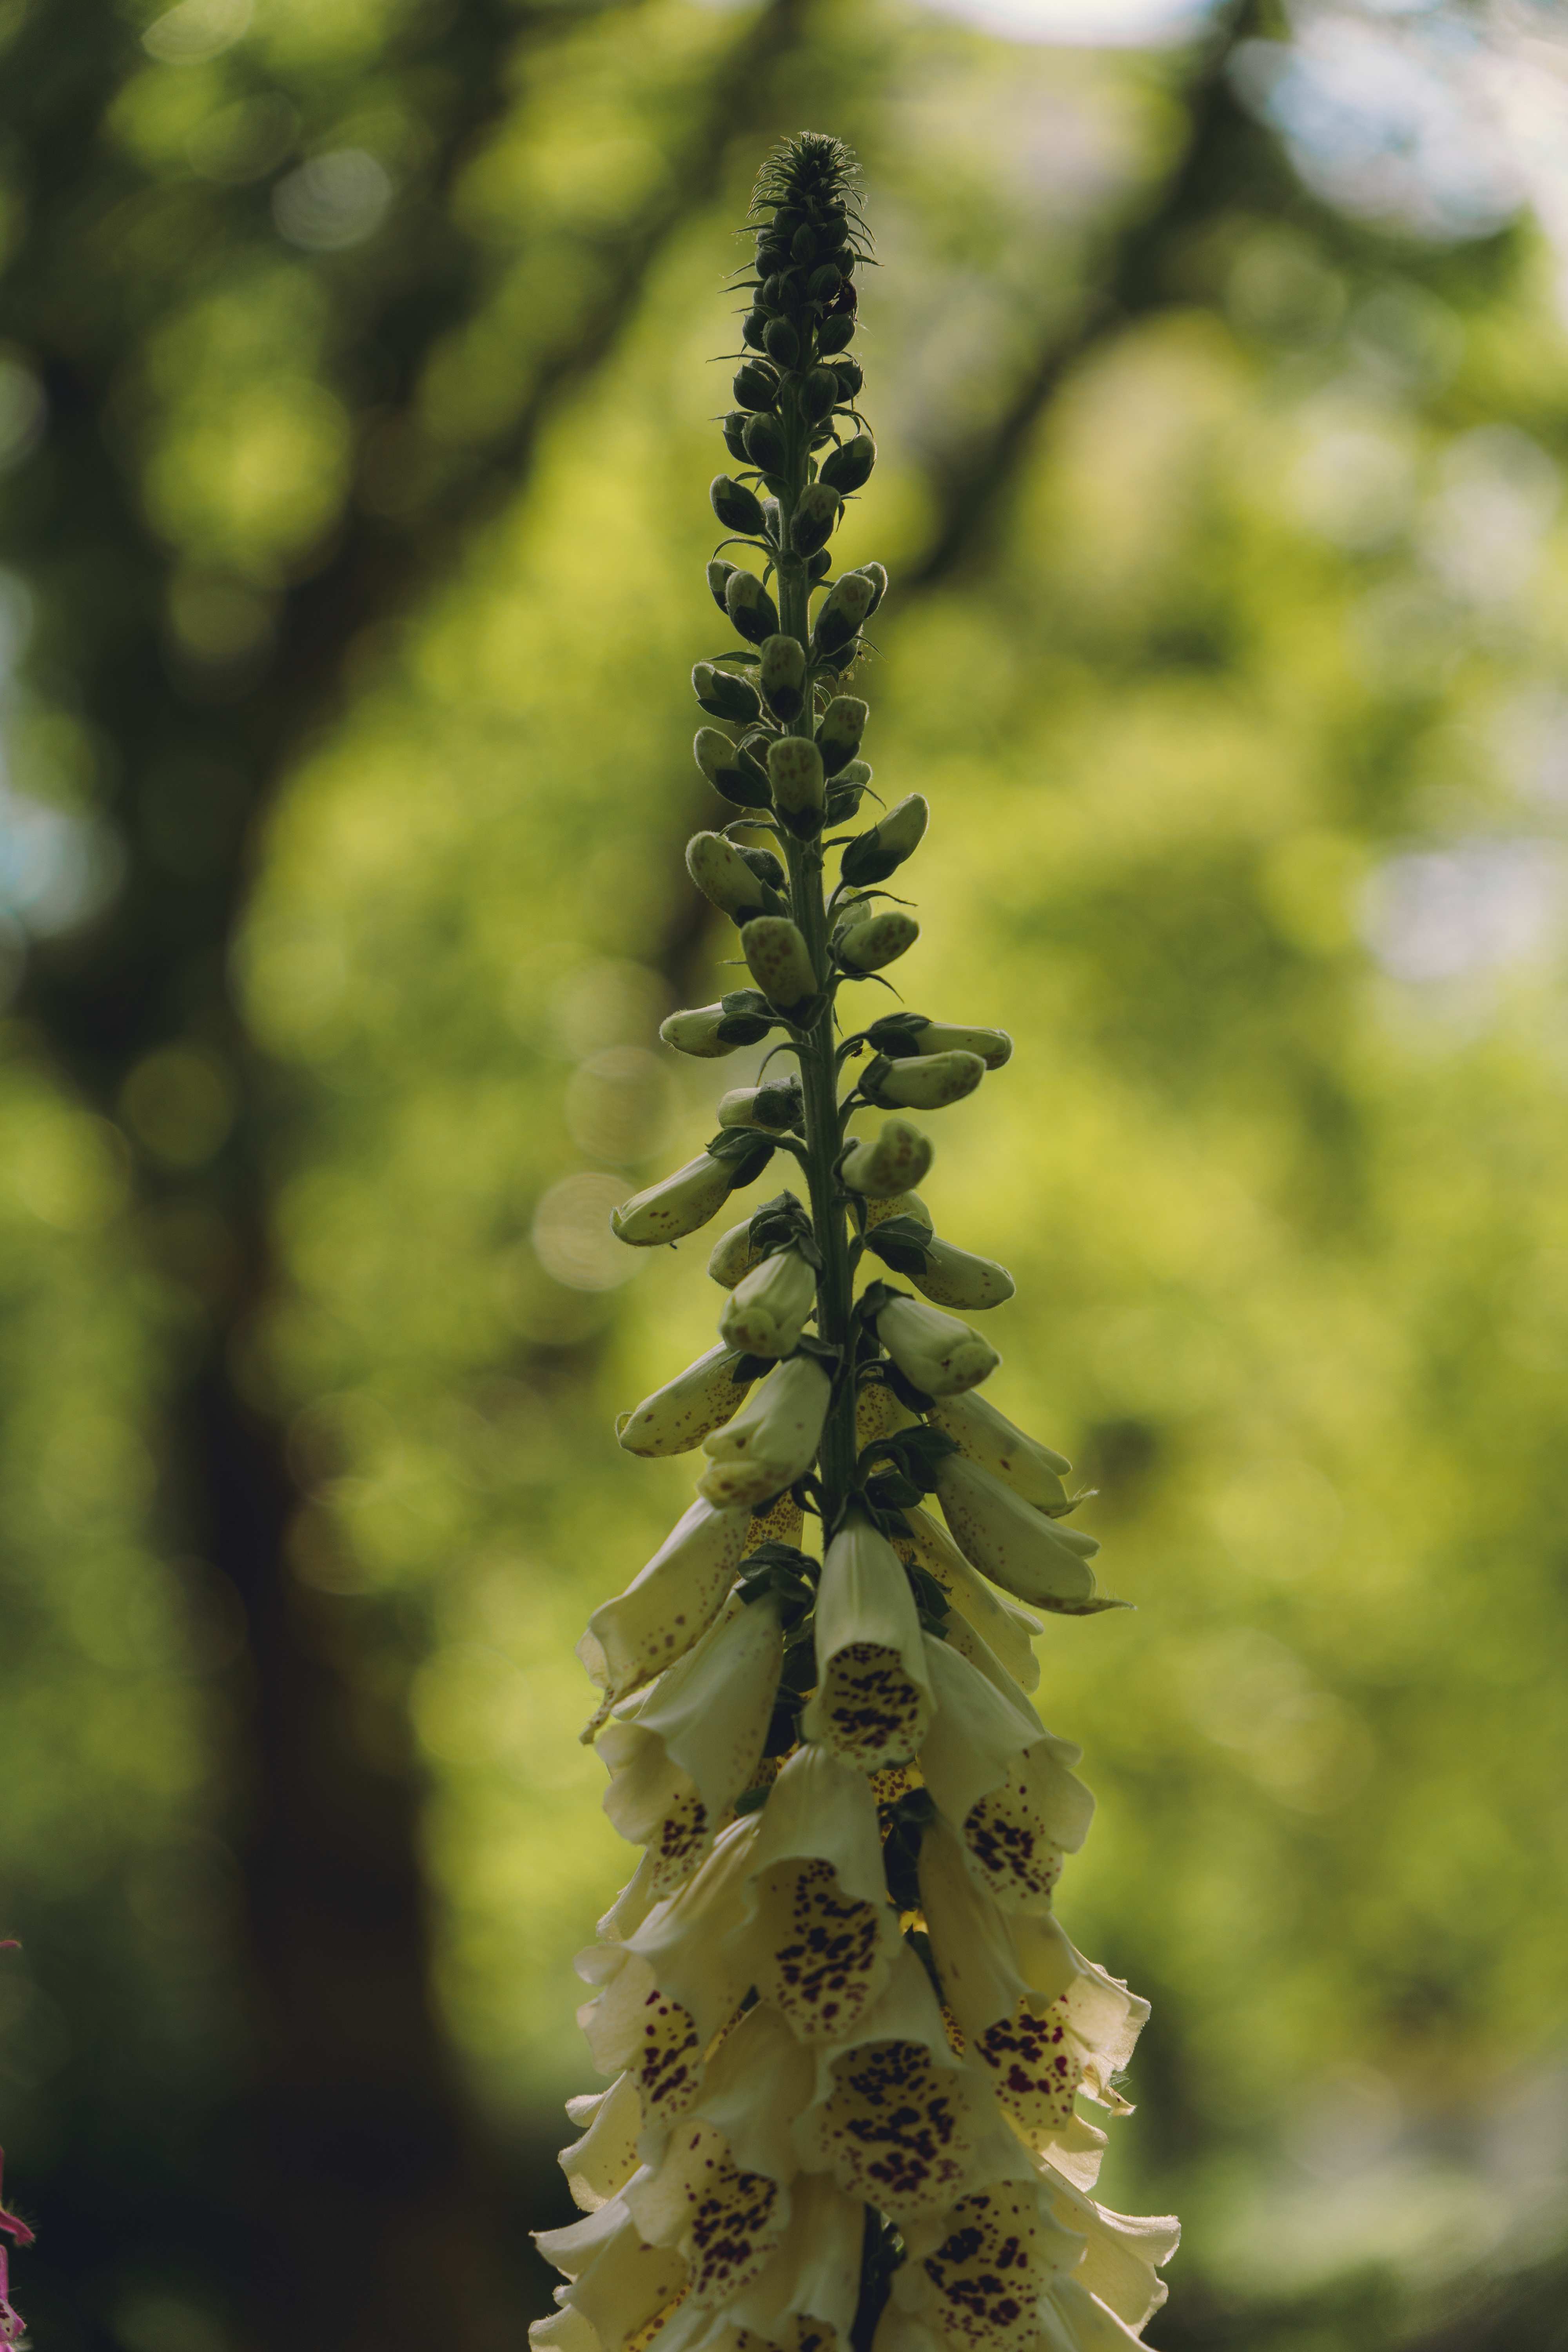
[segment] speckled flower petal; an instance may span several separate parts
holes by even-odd
[[[918,1611],[908,1578],[892,1545],[861,1514],[854,1513],[827,1548],[817,1597],[815,1627],[818,1685],[802,1717],[805,1737],[820,1742],[862,1771],[873,1771],[906,1760],[918,1750],[930,1718],[931,1697]]]
[[[1038,2310],[1037,2352],[1142,2352],[1142,2337],[1072,2274],[1054,2281],[1041,2300]]]
[[[958,2200],[938,2219],[914,2223],[906,2234],[908,2261],[893,2277],[894,2302],[931,2324],[950,2352],[1029,2352],[1037,2335],[1038,2300],[1054,2278],[1079,2263],[1083,2242],[1056,2221],[1042,2186],[1033,2176],[998,2182]]]
[[[864,2206],[846,2195],[827,2175],[799,2175],[793,2183],[791,2221],[784,2238],[760,2277],[736,2297],[727,2316],[756,2343],[776,2347],[776,2352],[848,2352],[850,2327],[858,2304],[864,2226]]]
[[[644,2122],[642,2105],[635,2076],[624,2072],[605,2093],[567,2101],[569,2119],[582,2126],[581,2137],[561,2151],[558,2159],[575,2203],[584,2211],[594,2212],[625,2189],[638,2165],[637,2142]]]
[[[618,2197],[582,2221],[560,2230],[537,2233],[536,2242],[543,2256],[564,2273],[570,2284],[557,2291],[559,2302],[581,2314],[607,2350],[621,2347],[668,2307],[685,2287],[685,2264],[675,2249],[647,2245],[632,2220],[624,2197]]]
[[[591,1732],[613,1706],[689,1652],[712,1622],[732,1583],[749,1532],[750,1514],[741,1509],[718,1510],[700,1498],[683,1516],[660,1548],[622,1594],[595,1610],[576,1649],[587,1673],[605,1696]]]
[[[973,1568],[939,1522],[916,1506],[903,1511],[908,1538],[894,1538],[895,1548],[909,1554],[942,1584],[956,1613],[984,1639],[1022,1691],[1033,1691],[1039,1683],[1039,1664],[1031,1643],[1043,1628],[1039,1620],[999,1595]]]
[[[1100,1547],[1095,1538],[1047,1517],[1023,1499],[998,1476],[960,1455],[948,1455],[937,1467],[937,1494],[952,1536],[963,1553],[976,1569],[1031,1606],[1058,1613],[1084,1614],[1122,1605],[1099,1592],[1090,1561]]]
[[[1052,2163],[1041,2163],[1040,2177],[1057,2221],[1085,2239],[1085,2252],[1074,2274],[1076,2282],[1101,2302],[1126,2326],[1139,2330],[1167,2298],[1168,2287],[1157,2273],[1173,2255],[1180,2239],[1180,2224],[1173,2216],[1139,2217],[1122,2215],[1099,2204],[1065,2178]]]
[[[897,1920],[887,1899],[875,1799],[865,1778],[822,1748],[808,1744],[789,1759],[769,1794],[752,1855],[747,1895],[748,1920],[735,1935],[762,1998],[774,2005],[802,2040],[842,2040],[854,2032],[884,1989],[900,1946]]]
[[[1087,1832],[1094,1800],[1070,1770],[1081,1750],[1041,1730],[1032,1710],[1013,1704],[948,1643],[929,1642],[928,1661],[938,1709],[920,1758],[924,1778],[937,1809],[963,1836],[973,1870],[1005,1908],[1037,1906],[1047,1901],[1065,1852],[1076,1851]]]

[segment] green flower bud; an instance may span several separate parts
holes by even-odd
[[[644,1458],[667,1458],[694,1449],[712,1430],[723,1424],[745,1401],[753,1380],[738,1376],[739,1352],[721,1345],[711,1349],[618,1420],[616,1434],[622,1449]]]
[[[875,593],[872,582],[862,573],[852,572],[843,574],[832,587],[818,614],[813,633],[812,650],[816,655],[830,655],[852,644],[870,608]]]
[[[802,492],[791,520],[790,531],[791,546],[797,554],[807,557],[823,548],[836,528],[840,509],[840,502],[834,491],[819,482],[806,486]]]
[[[699,730],[692,745],[698,766],[716,790],[734,805],[748,808],[767,808],[771,803],[766,774],[743,744],[738,747],[717,729],[707,728]]]
[[[803,224],[795,229],[790,243],[790,257],[797,264],[803,266],[811,263],[816,249],[816,239],[810,226]]]
[[[778,613],[773,600],[756,575],[737,567],[731,571],[724,589],[725,609],[732,625],[745,640],[757,646],[778,630]]]
[[[768,321],[764,312],[754,307],[743,318],[742,331],[742,343],[753,350],[762,351],[764,345],[765,331]]]
[[[786,886],[786,873],[783,864],[772,850],[742,844],[738,851],[755,877],[773,889],[783,892]]]
[[[1013,1041],[1008,1034],[998,1029],[935,1023],[919,1014],[895,1013],[873,1024],[867,1033],[870,1043],[879,1052],[891,1055],[932,1055],[956,1050],[977,1055],[990,1070],[1006,1065],[1013,1052]]]
[[[826,547],[809,559],[807,565],[807,575],[813,585],[822,580],[831,568],[831,552]]]
[[[787,1249],[772,1255],[742,1277],[731,1293],[720,1320],[720,1334],[725,1345],[750,1354],[776,1358],[789,1355],[796,1346],[816,1303],[815,1272],[796,1250]]]
[[[742,411],[731,411],[721,420],[721,430],[728,453],[739,463],[743,465],[748,462],[744,436],[744,429],[749,418]]]
[[[901,800],[866,833],[846,846],[840,866],[844,878],[857,887],[868,887],[885,879],[910,856],[925,834],[929,814],[928,803],[918,793]]]
[[[852,313],[839,312],[825,320],[817,331],[817,349],[824,357],[845,351],[853,338],[856,329],[856,320]]]
[[[720,474],[710,483],[710,495],[714,512],[726,530],[742,534],[758,536],[763,531],[764,520],[763,509],[755,495],[747,488],[729,476]]]
[[[831,370],[838,382],[840,401],[853,401],[863,388],[864,379],[863,371],[859,362],[851,356],[847,355],[834,359],[831,362]]]
[[[819,830],[825,807],[825,787],[822,758],[815,744],[803,738],[790,736],[773,741],[767,752],[768,771],[774,808],[798,837],[808,838]]]
[[[762,1262],[763,1253],[753,1245],[751,1236],[751,1222],[749,1218],[728,1229],[715,1244],[709,1259],[707,1271],[711,1279],[727,1289],[731,1289],[754,1266]]]
[[[873,470],[876,455],[875,444],[869,433],[861,432],[851,440],[834,450],[819,468],[819,479],[842,495],[853,493],[862,488]]]
[[[693,691],[701,707],[714,716],[736,724],[750,724],[761,716],[761,702],[755,690],[747,681],[719,666],[703,662],[694,666],[691,674]]]
[[[825,305],[829,304],[837,298],[843,281],[841,272],[833,262],[826,262],[813,271],[807,282],[806,296],[811,302]]]
[[[715,558],[709,562],[706,568],[707,580],[710,593],[721,613],[727,614],[726,593],[729,581],[742,569],[732,562],[721,558]]]
[[[787,725],[798,716],[805,700],[805,649],[795,637],[781,634],[768,638],[762,647],[757,679],[762,696],[773,714]]]
[[[799,1125],[803,1115],[802,1097],[798,1081],[789,1080],[727,1090],[721,1099],[718,1108],[719,1125],[752,1128],[777,1133]]]
[[[774,415],[758,413],[748,419],[744,433],[744,446],[748,461],[768,475],[778,476],[783,474],[788,459],[783,429]]]
[[[776,372],[763,360],[747,360],[738,370],[732,381],[732,393],[737,403],[742,410],[759,412],[771,409],[776,401],[779,382]]]
[[[800,348],[798,332],[789,321],[782,318],[773,318],[767,322],[763,331],[763,343],[769,357],[784,369],[793,368],[798,360]]]
[[[852,918],[834,932],[834,951],[840,964],[852,971],[866,972],[879,970],[905,953],[920,935],[920,926],[912,917],[899,909],[889,909],[857,920]]]
[[[638,1193],[611,1213],[611,1227],[616,1237],[633,1246],[656,1246],[674,1241],[700,1227],[719,1210],[732,1188],[732,1171],[727,1163],[704,1151],[676,1172]]]
[[[942,1054],[892,1060],[878,1055],[860,1079],[860,1088],[869,1100],[884,1108],[932,1109],[951,1105],[974,1091],[984,1074],[985,1065],[977,1055],[952,1051]]]
[[[838,400],[838,385],[837,377],[831,369],[818,364],[808,371],[802,381],[797,396],[801,411],[809,424],[817,424],[830,415]]]
[[[768,1001],[788,1015],[806,1004],[816,993],[816,978],[804,936],[793,921],[784,917],[763,917],[749,923],[742,929],[741,945],[748,966],[757,985]]]
[[[956,1318],[906,1297],[895,1297],[873,1318],[878,1337],[899,1369],[916,1388],[935,1398],[959,1394],[981,1383],[1003,1360],[989,1342]]]
[[[877,611],[889,585],[889,576],[884,566],[880,562],[873,561],[857,567],[858,572],[872,583],[873,594],[866,617],[869,618]]]
[[[722,1003],[680,1011],[668,1016],[660,1024],[659,1036],[667,1045],[694,1058],[721,1058],[737,1050],[748,1039],[721,1034],[732,1024]]]
[[[815,735],[826,776],[837,776],[857,756],[869,709],[863,699],[847,696],[835,696],[829,703]]]
[[[933,1157],[932,1146],[921,1131],[907,1121],[898,1118],[887,1119],[876,1138],[858,1139],[840,1164],[841,1179],[850,1189],[870,1198],[891,1199],[904,1194],[925,1179]]]
[[[774,911],[773,892],[758,878],[737,847],[721,834],[703,831],[689,841],[686,856],[688,870],[697,887],[710,901],[741,925],[763,913]]]

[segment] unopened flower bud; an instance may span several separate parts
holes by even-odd
[[[739,634],[749,642],[758,646],[779,629],[776,605],[755,574],[740,568],[733,568],[724,586],[724,606],[729,618]]]
[[[763,413],[753,415],[747,421],[743,439],[747,460],[769,476],[782,476],[788,459],[783,430],[774,415]]]
[[[763,1253],[752,1243],[752,1219],[747,1218],[726,1231],[713,1246],[707,1267],[710,1278],[727,1289],[731,1289],[763,1259]]]
[[[747,1039],[742,1036],[727,1037],[721,1033],[730,1024],[722,1003],[703,1007],[682,1010],[668,1015],[660,1024],[659,1034],[661,1040],[674,1048],[695,1058],[721,1058],[737,1050]]]
[[[868,1067],[860,1081],[860,1089],[869,1100],[884,1108],[931,1109],[946,1107],[968,1096],[979,1086],[986,1066],[977,1055],[954,1051],[943,1054],[891,1060],[879,1055]]]
[[[832,302],[838,293],[842,280],[840,270],[830,261],[814,269],[806,284],[806,298],[812,302],[825,305]]]
[[[869,1200],[867,1209],[867,1225],[869,1230],[895,1217],[907,1218],[921,1228],[929,1237],[933,1232],[933,1223],[930,1211],[918,1192],[912,1191],[906,1193]]]
[[[744,1401],[752,1381],[737,1372],[737,1354],[731,1346],[721,1345],[710,1349],[643,1401],[617,1423],[617,1440],[624,1450],[647,1458],[666,1457],[694,1449],[711,1431],[731,1416]]]
[[[710,1463],[699,1482],[699,1492],[717,1507],[764,1502],[802,1478],[816,1458],[831,1391],[829,1377],[808,1354],[783,1363],[760,1384],[744,1408],[703,1443]]]
[[[889,1199],[903,1194],[924,1180],[933,1159],[932,1146],[921,1131],[904,1119],[895,1118],[886,1120],[877,1137],[856,1141],[841,1163],[841,1180],[852,1190],[868,1197]]]
[[[700,706],[713,716],[735,724],[749,724],[760,718],[761,703],[755,689],[745,680],[721,667],[700,661],[691,671],[692,688]]]
[[[899,1013],[872,1024],[866,1034],[877,1051],[893,1055],[934,1055],[956,1050],[978,1055],[989,1069],[998,1069],[1010,1060],[1014,1042],[1008,1034],[998,1029],[939,1023],[913,1014]]]
[[[813,1270],[796,1250],[784,1250],[770,1256],[744,1276],[731,1293],[718,1327],[725,1346],[745,1353],[777,1358],[792,1354],[816,1306],[816,1277]]]
[[[785,369],[793,368],[797,362],[800,353],[799,335],[794,326],[784,319],[775,318],[768,321],[764,329],[763,340],[764,349],[771,359]]]
[[[810,556],[824,547],[836,528],[839,513],[839,499],[836,491],[820,481],[807,486],[802,491],[791,520],[790,541],[794,551],[800,556]]]
[[[803,738],[792,736],[774,740],[768,749],[768,773],[775,808],[795,833],[806,836],[819,829],[825,801],[824,764],[816,745]]]
[[[841,400],[853,401],[862,389],[864,382],[863,371],[858,361],[847,355],[832,360],[831,370],[838,383]]]
[[[717,518],[728,530],[747,535],[762,535],[764,520],[762,506],[754,494],[733,478],[721,474],[713,478],[710,490],[710,501]]]
[[[796,638],[782,634],[768,638],[762,647],[757,679],[763,698],[775,716],[787,725],[798,716],[805,700],[805,649]]]
[[[899,1369],[916,1388],[934,1397],[960,1394],[982,1382],[999,1364],[1002,1359],[989,1342],[959,1319],[933,1307],[896,1296],[875,1317],[878,1337]]]
[[[795,229],[790,244],[790,257],[797,265],[804,266],[814,260],[816,249],[816,239],[811,227],[804,223]]]
[[[776,891],[784,891],[787,878],[784,866],[774,853],[765,848],[749,845],[740,845],[740,854],[758,879]]]
[[[745,411],[736,410],[727,414],[721,421],[721,432],[728,453],[738,464],[744,465],[748,462],[743,429],[749,420]]]
[[[733,1188],[731,1169],[722,1160],[704,1152],[668,1177],[639,1192],[611,1213],[611,1227],[617,1238],[634,1246],[654,1246],[675,1241],[698,1229],[715,1213]]]
[[[729,582],[742,568],[727,559],[715,557],[706,566],[707,580],[710,593],[721,613],[728,614],[726,593]]]
[[[875,443],[869,434],[862,432],[834,450],[821,464],[818,478],[841,496],[852,494],[863,487],[873,470],[876,456]]]
[[[825,356],[845,351],[855,334],[856,320],[852,313],[838,313],[824,320],[818,330],[817,343],[819,352]]]
[[[733,394],[741,408],[752,413],[772,409],[777,396],[778,378],[775,371],[765,361],[747,360],[737,372],[732,382]]]
[[[776,1133],[799,1124],[802,1117],[802,1097],[798,1081],[791,1080],[731,1089],[721,1097],[717,1111],[721,1126],[752,1127]]]
[[[831,550],[823,548],[808,560],[806,568],[809,582],[814,585],[819,583],[832,568]]]
[[[842,878],[858,887],[868,887],[887,878],[912,854],[926,833],[930,807],[922,795],[911,794],[900,801],[874,825],[845,848],[841,863]]]
[[[878,970],[904,954],[920,936],[920,926],[912,917],[899,909],[888,909],[875,915],[847,921],[834,936],[834,950],[841,965],[853,971],[867,972]]]
[[[832,698],[816,730],[816,739],[826,775],[835,777],[856,758],[868,715],[868,707],[862,698],[842,695]]]
[[[1008,1271],[998,1263],[933,1238],[927,1243],[925,1265],[907,1276],[927,1299],[940,1307],[964,1311],[980,1311],[1005,1302],[1014,1297],[1016,1287]]]
[[[889,576],[885,568],[879,562],[872,561],[856,567],[860,575],[871,582],[873,592],[872,600],[867,614],[868,619],[877,611],[888,589]]]
[[[688,871],[698,887],[709,900],[740,925],[773,909],[770,901],[773,894],[761,882],[737,847],[721,834],[705,831],[693,837],[688,845],[686,857]]]
[[[828,593],[817,615],[813,633],[813,652],[822,655],[834,654],[851,644],[870,609],[874,594],[873,583],[862,573],[853,572],[842,574]]]
[[[767,317],[760,309],[754,307],[744,315],[742,330],[742,343],[749,348],[760,352],[763,349]]]
[[[742,949],[756,985],[769,1000],[786,1014],[806,1003],[816,992],[816,980],[804,935],[793,921],[784,917],[763,917],[745,925],[741,935]]]
[[[830,368],[819,365],[811,368],[802,380],[797,395],[801,410],[808,423],[816,425],[830,415],[838,399],[837,379]],[[826,321],[819,334],[819,346],[826,328],[832,322]]]
[[[766,774],[743,747],[738,747],[718,729],[706,728],[698,730],[693,745],[694,756],[700,771],[721,794],[736,805],[750,808],[769,806],[769,793]]]

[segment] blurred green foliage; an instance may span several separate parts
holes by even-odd
[[[259,1117],[276,1276],[225,1341],[240,1393],[286,1425],[298,1511],[287,1571],[353,1694],[354,1738],[394,1770],[411,1724],[436,1917],[440,2009],[491,2129],[526,2150],[553,2144],[553,2102],[585,2083],[570,1958],[626,1868],[577,1740],[589,1696],[571,1644],[594,1601],[627,1580],[683,1506],[681,1465],[629,1463],[612,1423],[710,1341],[700,1237],[626,1264],[604,1234],[613,1201],[700,1133],[711,1091],[656,1044],[677,986],[709,996],[731,942],[699,931],[680,864],[686,830],[711,816],[688,751],[689,664],[720,644],[702,484],[717,463],[719,286],[760,140],[819,117],[862,151],[883,264],[865,299],[868,408],[883,458],[843,552],[882,558],[868,752],[889,795],[920,791],[934,821],[911,885],[925,935],[897,974],[906,1000],[932,1015],[1006,1024],[1019,1046],[973,1102],[947,1115],[927,1196],[949,1237],[1001,1257],[1020,1294],[992,1318],[1003,1410],[1073,1454],[1110,1580],[1137,1612],[1052,1627],[1043,1699],[1053,1727],[1083,1741],[1102,1807],[1060,1907],[1076,1938],[1154,2000],[1112,2199],[1184,2210],[1168,2345],[1293,2352],[1387,2344],[1474,2273],[1539,2262],[1563,2224],[1565,1816],[1561,1769],[1568,1211],[1562,1038],[1564,341],[1537,235],[1444,245],[1351,223],[1303,195],[1282,167],[1173,240],[1158,294],[1119,320],[1086,305],[1120,230],[1159,216],[1190,128],[1181,56],[1017,47],[890,4],[783,28],[756,127],[683,210],[704,93],[752,20],[668,0],[515,22],[499,14],[495,79],[473,63],[487,11],[443,22],[384,0],[78,12],[122,55],[90,156],[55,160],[82,199],[48,215],[51,299],[101,342],[122,497],[158,546],[162,609],[148,617],[192,740],[154,746],[135,822],[159,890],[221,894],[270,667],[337,560],[351,499],[416,595],[364,597],[326,703],[279,754],[286,784],[252,814],[248,911],[230,945],[237,1030],[197,1013],[142,1042],[104,1100],[53,1058],[46,1002],[23,993],[0,1066],[0,1474],[5,1495],[0,1892],[28,1948],[0,1977],[0,2134],[13,2197],[47,2229],[68,2156],[79,2258],[49,2341],[196,2352],[249,2340],[181,2214],[233,2085],[249,1965],[227,1828],[244,1689],[225,1677],[244,1645],[222,1567],[181,1532],[170,1370],[198,1345],[231,1280],[225,1150]],[[31,534],[52,441],[22,387],[5,497],[32,649],[11,690],[14,818],[69,817],[83,929],[111,889],[127,746],[106,739],[72,683],[81,639],[152,593],[149,573],[89,537],[51,551]],[[1068,363],[984,509],[988,526],[952,569],[926,564],[965,457],[1058,334]],[[98,2218],[129,2167],[150,2183],[148,2243],[134,2259]],[[416,335],[406,305],[439,302],[439,331]]]

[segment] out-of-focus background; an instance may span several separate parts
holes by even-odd
[[[1016,1033],[1014,1064],[942,1123],[931,1197],[945,1232],[1014,1268],[996,1402],[1076,1459],[1126,1613],[1048,1632],[1048,1720],[1084,1742],[1101,1814],[1060,1896],[1074,1937],[1154,2000],[1109,2183],[1113,2202],[1185,2214],[1165,2352],[1546,2352],[1568,2288],[1562,1657],[1568,1547],[1568,63],[1559,7],[1340,0],[1181,9],[1156,0],[5,0],[0,8],[0,588],[5,774],[0,810],[0,2126],[10,2199],[41,2228],[14,2282],[44,2352],[506,2352],[549,2292],[525,2231],[561,2217],[559,2100],[590,2083],[569,1963],[630,1859],[603,1820],[574,1639],[683,1507],[689,1468],[621,1456],[611,1419],[709,1341],[705,1236],[647,1261],[607,1239],[605,1210],[706,1132],[712,1080],[657,1045],[661,1013],[715,993],[730,946],[685,885],[682,842],[716,811],[690,764],[688,666],[725,643],[701,580],[733,333],[721,285],[761,152],[802,126],[855,142],[880,250],[861,340],[882,461],[843,543],[893,572],[868,687],[879,785],[932,800],[908,1002]]]

